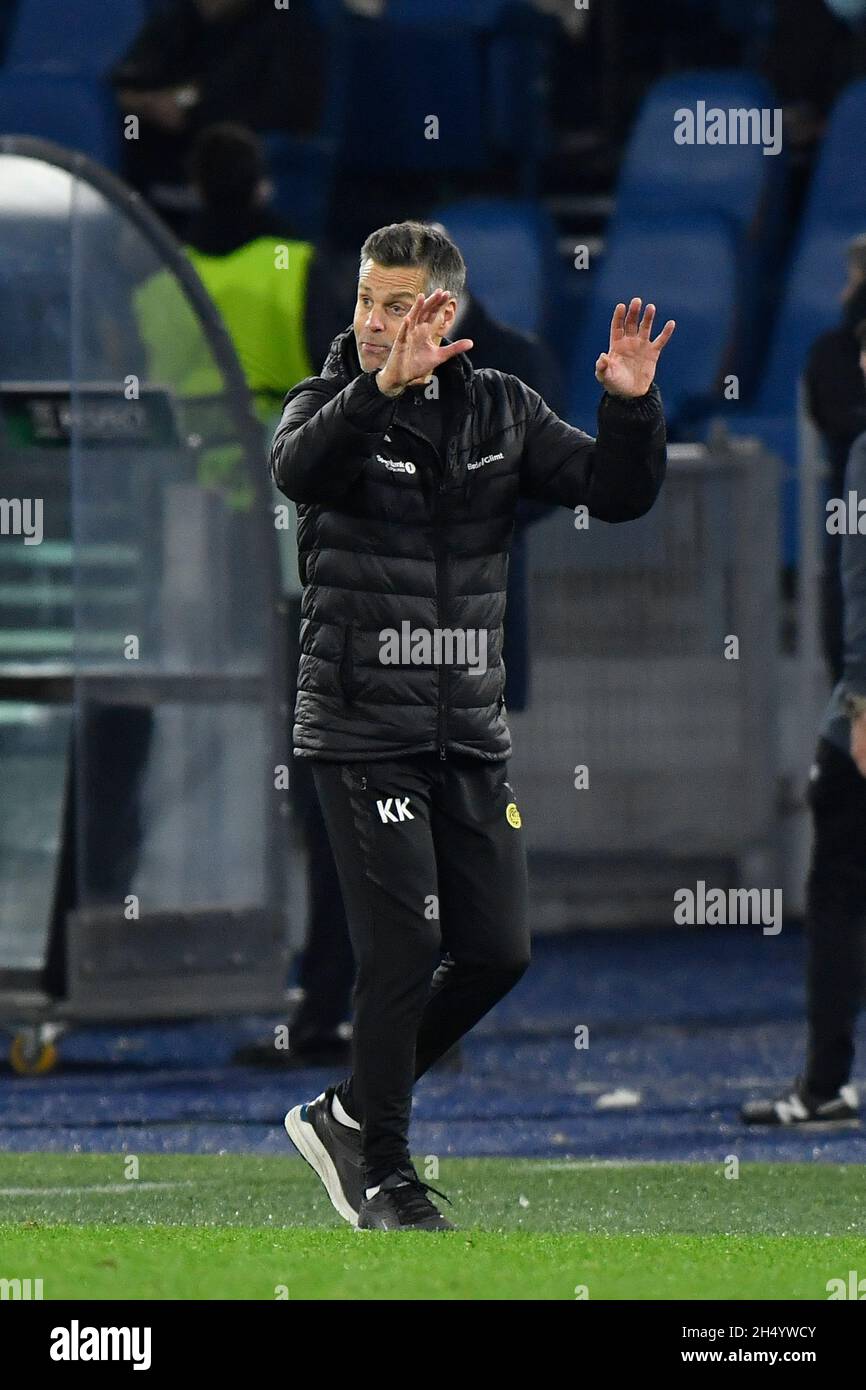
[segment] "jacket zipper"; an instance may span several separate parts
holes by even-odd
[[[443,627],[440,605],[440,595],[444,591],[446,569],[441,524],[441,498],[446,488],[447,471],[440,478],[437,491],[436,526],[436,554],[437,576],[436,580],[437,600],[437,623],[440,629]],[[437,735],[440,760],[446,760],[446,733],[445,729],[447,704],[448,668],[444,665],[440,667],[439,682],[439,701]],[[451,439],[448,446],[448,461],[449,467],[456,452],[456,440]]]
[[[442,612],[440,598],[444,585],[445,565],[444,548],[441,538],[441,497],[447,488],[448,466],[444,466],[441,454],[424,434],[402,420],[397,423],[427,444],[435,455],[439,465],[435,495],[434,516],[434,540],[436,575],[436,600],[437,626],[442,629]],[[439,760],[446,760],[446,686],[447,668],[441,665],[438,684],[437,727],[436,736]],[[457,440],[453,437],[448,444],[447,465],[451,465],[457,451]]]

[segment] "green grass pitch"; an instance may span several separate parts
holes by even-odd
[[[741,1163],[737,1179],[725,1177],[725,1164],[601,1164],[505,1159],[443,1159],[433,1184],[449,1194],[454,1205],[439,1204],[461,1229],[447,1234],[355,1232],[339,1219],[310,1169],[297,1157],[139,1155],[137,1178],[128,1155],[0,1154],[0,1278],[42,1278],[44,1299],[544,1299],[827,1299],[827,1281],[866,1271],[866,1191],[858,1165]]]

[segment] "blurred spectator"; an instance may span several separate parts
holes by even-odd
[[[188,151],[196,132],[213,123],[232,119],[256,130],[274,129],[304,135],[319,127],[324,81],[324,36],[308,0],[293,0],[288,10],[250,0],[174,0],[170,6],[158,9],[111,75],[122,113],[140,117],[138,139],[124,139],[128,180],[154,200],[167,205],[172,199],[171,189],[183,184]]]
[[[849,82],[866,71],[866,37],[852,32],[851,27],[831,12],[824,0],[785,0],[777,4],[766,72],[785,110],[785,139],[795,146],[810,147],[820,138],[828,111],[842,88]]]
[[[295,238],[268,207],[269,187],[261,145],[253,133],[231,123],[223,123],[199,133],[190,158],[190,173],[200,204],[185,237],[185,249],[228,330],[255,403],[257,415],[267,430],[278,415],[287,386],[311,374],[313,363],[322,360],[336,331],[345,326],[331,286],[328,266],[312,244]],[[182,398],[222,395],[222,377],[185,300],[177,295],[172,276],[160,271],[136,290],[135,307],[140,336],[146,349],[148,379],[168,385]]]
[[[820,336],[810,349],[805,374],[805,385],[807,409],[822,437],[830,469],[829,485],[831,496],[842,496],[847,462],[853,441],[866,427],[866,387],[860,365],[859,325],[866,319],[866,238],[866,233],[851,242],[848,249],[848,280],[842,295],[843,315],[838,327]],[[841,678],[843,653],[842,597],[840,572],[841,538],[825,533],[824,567],[822,577],[822,636],[824,652],[834,683]]]
[[[598,123],[600,116],[599,28],[601,19],[596,11],[578,10],[567,0],[531,0],[539,13],[559,22],[559,28],[554,27],[554,37],[549,49],[549,66],[547,80],[547,102],[549,116],[555,128],[561,132],[574,132]]]
[[[269,406],[278,416],[287,390],[323,362],[334,336],[346,325],[332,285],[328,262],[310,243],[296,238],[268,205],[271,193],[262,146],[253,133],[233,123],[221,123],[200,132],[193,146],[189,168],[200,206],[186,231],[187,248],[199,275],[222,314],[253,395],[266,414]]]

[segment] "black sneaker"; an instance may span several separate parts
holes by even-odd
[[[834,1097],[824,1100],[810,1096],[799,1077],[793,1088],[776,1099],[766,1099],[749,1102],[742,1107],[741,1118],[744,1123],[783,1126],[848,1124],[859,1121],[859,1102],[856,1088],[851,1085],[843,1085]]]
[[[301,1155],[313,1169],[324,1185],[332,1204],[339,1214],[353,1226],[358,1226],[359,1213],[365,1190],[365,1166],[362,1152],[360,1131],[340,1123],[333,1117],[330,1104],[336,1087],[330,1087],[312,1102],[294,1107],[285,1117],[284,1124],[287,1134]]]
[[[427,1198],[426,1193],[430,1191],[450,1202],[446,1195],[422,1181],[418,1176],[413,1166],[397,1169],[385,1178],[372,1198],[363,1197],[358,1222],[358,1229],[396,1230],[411,1229],[430,1231],[443,1231],[456,1229]]]

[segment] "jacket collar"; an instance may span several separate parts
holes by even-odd
[[[323,378],[339,378],[344,386],[361,373],[353,327],[350,326],[334,338],[321,372]],[[468,395],[473,375],[472,365],[465,353],[459,353],[438,369],[443,388],[452,389],[464,396]],[[447,345],[454,341],[444,336],[441,343]]]

